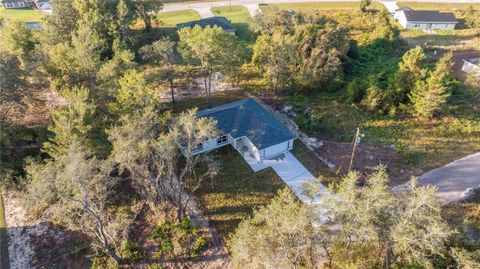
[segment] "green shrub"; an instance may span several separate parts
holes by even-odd
[[[139,244],[135,242],[131,242],[127,240],[123,240],[121,244],[121,253],[123,258],[133,261],[137,261],[141,260],[145,257],[145,253],[139,249]]]
[[[309,98],[304,95],[299,93],[295,93],[295,94],[288,97],[286,101],[286,104],[291,105],[296,109],[302,109],[306,107],[310,102]]]
[[[194,226],[189,218],[185,218],[180,221],[160,221],[155,229],[150,236],[150,238],[158,242],[160,248],[154,254],[154,259],[160,259],[165,256],[170,257],[176,257],[183,256],[192,258],[197,257],[200,253],[208,244],[208,239],[200,234],[200,231],[198,227]]]

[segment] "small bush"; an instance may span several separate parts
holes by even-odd
[[[150,236],[150,238],[158,242],[160,248],[154,254],[154,259],[160,259],[163,257],[184,256],[192,258],[198,256],[202,250],[204,250],[208,244],[208,239],[200,234],[199,228],[193,225],[188,217],[179,221],[161,221],[157,226]]]
[[[145,256],[144,252],[140,250],[139,245],[139,244],[135,242],[131,242],[127,240],[123,240],[121,244],[121,253],[123,258],[133,261],[137,261],[142,260]]]
[[[302,109],[304,108],[310,103],[309,98],[304,95],[297,93],[296,93],[293,95],[288,97],[286,101],[286,104],[291,105],[296,109]]]

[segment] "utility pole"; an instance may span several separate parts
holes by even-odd
[[[353,163],[354,156],[357,144],[359,144],[361,139],[362,136],[363,138],[363,134],[360,134],[360,130],[357,126],[355,136],[353,143],[353,147],[352,151],[351,158],[348,171],[350,172],[352,167]]]

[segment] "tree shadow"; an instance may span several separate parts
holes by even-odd
[[[78,231],[72,231],[62,226],[47,221],[43,221],[33,226],[13,227],[8,227],[3,229],[8,236],[9,248],[9,268],[67,268],[78,269],[90,267],[90,261],[86,255],[90,250],[90,239],[84,234]]]

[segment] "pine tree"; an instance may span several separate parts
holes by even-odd
[[[66,106],[59,108],[52,113],[52,122],[49,127],[48,130],[53,133],[53,137],[48,141],[44,143],[42,150],[55,160],[64,153],[74,141],[79,141],[83,145],[88,145],[88,135],[92,128],[91,122],[92,123],[94,107],[89,101],[89,90],[83,87],[73,87],[70,91],[66,91],[66,98],[68,103]]]
[[[452,71],[453,63],[451,59],[453,54],[447,52],[438,62],[434,70],[429,75],[425,81],[421,80],[416,83],[415,87],[409,96],[409,98],[413,106],[414,111],[412,113],[417,116],[422,117],[432,117],[435,113],[439,112],[446,103],[451,94],[451,88],[450,83],[452,80]]]

